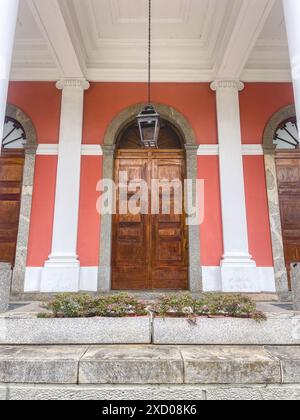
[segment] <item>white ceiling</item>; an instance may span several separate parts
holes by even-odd
[[[281,0],[208,0],[153,0],[153,72],[155,81],[210,81],[217,77],[235,75],[246,81],[290,81],[290,69],[283,13]],[[147,74],[147,0],[20,0],[20,6],[13,60],[12,80],[56,80],[62,77],[83,76],[92,81],[145,81]]]

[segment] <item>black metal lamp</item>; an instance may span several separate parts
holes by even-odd
[[[151,104],[151,5],[152,7],[151,0],[147,0],[149,1],[149,42],[148,81],[148,104],[141,112],[137,117],[139,127],[141,142],[144,148],[158,148],[158,141],[160,129],[160,117]]]

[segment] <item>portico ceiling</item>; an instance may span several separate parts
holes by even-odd
[[[290,81],[290,69],[286,34],[281,0],[152,0],[153,6],[153,80],[187,82],[210,81],[218,77],[239,77],[245,81]],[[56,80],[62,77],[84,77],[92,81],[147,81],[147,0],[20,0],[20,7],[13,59],[12,80]]]

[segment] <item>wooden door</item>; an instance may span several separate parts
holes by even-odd
[[[161,289],[176,290],[186,290],[188,286],[188,251],[187,230],[184,214],[174,214],[174,198],[175,190],[171,190],[170,197],[171,214],[162,214],[162,194],[152,194],[152,180],[179,180],[183,183],[185,176],[185,163],[184,152],[180,151],[160,150],[128,150],[118,151],[115,167],[115,181],[119,182],[121,173],[128,172],[128,182],[139,179],[144,180],[148,186],[148,214],[120,214],[120,206],[122,200],[117,193],[117,213],[113,218],[112,284],[114,290],[157,290]],[[152,200],[158,200],[159,214],[152,214]],[[129,198],[135,191],[126,194]]]
[[[286,152],[278,152],[276,156],[276,161],[279,195],[281,215],[284,248],[286,267],[288,272],[290,285],[291,287],[290,270],[291,263],[300,261],[300,151],[288,151]]]
[[[24,162],[24,155],[21,153],[12,153],[8,154],[4,150],[0,158],[0,262],[6,262],[14,266],[18,231],[20,208],[20,204],[22,185]]]

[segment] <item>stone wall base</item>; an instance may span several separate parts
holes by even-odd
[[[116,385],[85,386],[45,385],[22,385],[8,384],[6,385],[0,385],[0,400],[103,400],[149,400],[176,400],[180,401],[187,400],[193,401],[204,400],[286,400],[300,400],[300,384],[286,385],[275,385],[227,386],[189,385],[130,385],[126,386]]]

